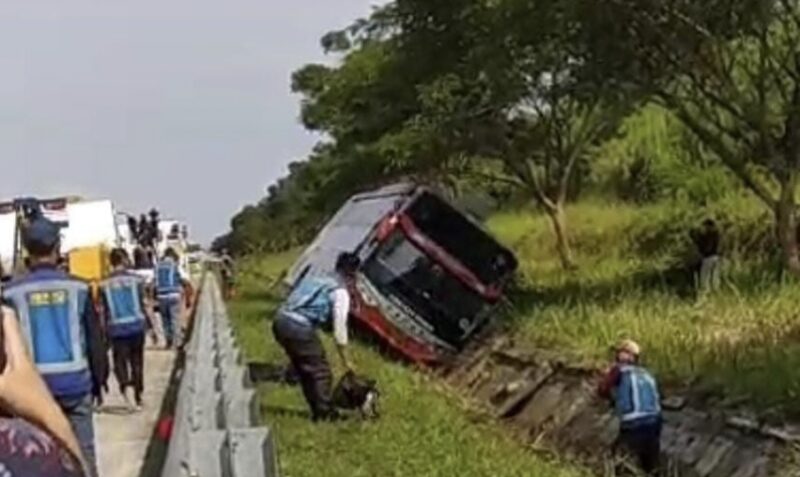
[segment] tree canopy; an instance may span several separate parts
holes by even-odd
[[[800,272],[796,232],[796,199],[800,154],[800,2],[796,0],[711,0],[704,2],[685,0],[454,0],[446,2],[396,0],[343,29],[323,35],[320,46],[339,60],[335,66],[307,65],[293,74],[292,89],[302,96],[301,115],[303,125],[324,138],[307,160],[293,164],[289,175],[271,188],[262,203],[244,209],[232,222],[232,232],[221,241],[240,251],[283,248],[305,241],[318,225],[354,191],[403,177],[457,188],[464,183],[492,189],[505,188],[537,205],[550,216],[564,266],[572,266],[565,203],[580,192],[590,170],[608,141],[619,141],[627,117],[656,106],[671,118],[666,124],[703,153],[686,155],[713,161],[726,169],[773,213],[786,266]]]

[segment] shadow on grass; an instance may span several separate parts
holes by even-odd
[[[762,419],[774,425],[784,424],[786,419],[800,420],[800,404],[797,400],[797,391],[800,387],[800,323],[785,327],[761,326],[749,331],[747,336],[730,339],[719,339],[700,348],[683,350],[682,357],[692,363],[691,374],[695,376],[687,391],[699,407],[720,409],[756,409]]]
[[[240,303],[247,302],[257,302],[261,305],[268,305],[277,306],[281,301],[282,296],[278,291],[270,289],[248,288],[241,291],[239,297],[237,297],[236,302]]]
[[[557,285],[535,288],[512,287],[507,294],[514,310],[523,311],[554,307],[568,307],[583,303],[604,306],[616,304],[626,299],[632,291],[642,293],[652,292],[665,293],[686,301],[696,299],[697,295],[694,283],[695,267],[688,265],[678,265],[664,269],[644,270],[628,275],[587,283],[582,282],[577,278]]]
[[[286,417],[311,420],[311,415],[308,410],[266,404],[261,407],[263,414],[278,417]]]

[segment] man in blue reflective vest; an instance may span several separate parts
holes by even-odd
[[[640,346],[632,340],[623,340],[615,348],[615,363],[602,380],[598,390],[601,397],[611,400],[620,423],[619,442],[627,452],[637,459],[640,466],[649,475],[657,475],[659,467],[660,453],[660,441],[663,421],[658,386],[652,375],[639,364]]]
[[[277,317],[273,324],[273,334],[288,356],[300,382],[304,396],[311,410],[311,416],[314,421],[336,419],[338,415],[332,404],[332,373],[322,345],[316,332],[316,328],[325,328],[332,324],[334,339],[344,368],[349,371],[353,370],[346,351],[348,340],[347,324],[350,308],[350,299],[348,285],[353,279],[360,264],[356,255],[344,253],[338,257],[335,267],[337,277],[305,277],[298,282],[279,311]]]
[[[174,344],[181,342],[182,328],[181,318],[183,307],[184,295],[191,288],[188,280],[183,276],[178,264],[179,258],[177,254],[172,248],[167,248],[163,258],[157,264],[155,272],[155,289],[167,348],[172,348]]]
[[[92,396],[99,398],[108,374],[108,366],[102,332],[96,314],[88,284],[58,269],[60,238],[59,226],[40,216],[27,224],[23,230],[23,244],[29,253],[30,267],[27,274],[10,282],[3,291],[3,300],[15,309],[34,361],[53,395],[69,419],[92,473],[96,475]]]
[[[150,320],[144,297],[145,280],[128,270],[130,260],[127,253],[123,248],[113,249],[110,258],[113,272],[101,283],[101,296],[104,303],[106,331],[111,343],[113,357],[114,371],[119,386],[120,392],[130,407],[141,410],[142,404],[144,361],[144,347],[146,324]],[[128,389],[133,390],[133,400],[129,395]]]

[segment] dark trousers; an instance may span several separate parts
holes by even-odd
[[[314,420],[327,419],[335,416],[335,412],[331,402],[332,398],[332,372],[326,357],[324,349],[314,328],[296,321],[289,317],[279,316],[273,324],[273,334],[288,356],[300,382],[304,396],[309,406]]]
[[[88,394],[83,396],[67,397],[57,397],[56,400],[69,421],[77,439],[89,467],[88,471],[88,477],[98,477],[97,468],[95,446],[95,436],[94,431],[92,397]]]
[[[140,334],[129,337],[117,338],[112,338],[112,347],[114,370],[115,375],[120,387],[120,391],[124,394],[126,389],[131,386],[134,388],[136,399],[140,402],[144,384],[143,376],[144,358],[144,334]]]
[[[644,422],[627,424],[622,426],[620,430],[619,443],[625,452],[629,453],[636,460],[643,471],[648,475],[658,475],[661,449],[660,442],[663,423],[661,418],[651,419]]]

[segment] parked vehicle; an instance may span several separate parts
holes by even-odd
[[[112,201],[98,200],[89,201],[74,197],[59,198],[43,200],[32,198],[22,198],[0,203],[0,262],[5,275],[12,275],[21,269],[24,256],[20,241],[20,225],[25,218],[39,213],[61,226],[61,253],[67,259],[70,272],[87,280],[96,281],[102,279],[107,269],[107,251],[118,244],[118,238]]]

